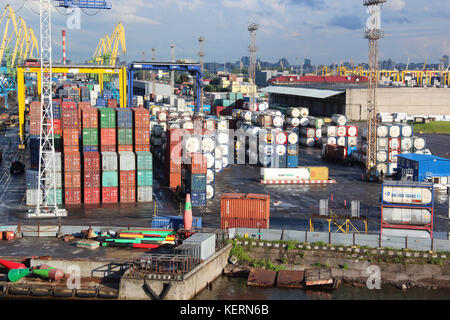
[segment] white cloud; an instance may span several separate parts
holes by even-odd
[[[389,0],[387,3],[387,7],[395,11],[398,11],[404,8],[405,7],[405,3],[404,0]]]

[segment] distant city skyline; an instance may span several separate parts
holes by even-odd
[[[198,36],[204,36],[205,62],[216,62],[235,61],[248,54],[249,37],[247,26],[251,21],[260,24],[256,39],[257,58],[263,61],[278,61],[279,57],[284,57],[293,65],[297,65],[307,57],[316,65],[329,65],[351,60],[356,64],[367,62],[368,41],[363,37],[367,14],[361,0],[223,0],[216,1],[196,0],[112,0],[113,10],[102,11],[95,15],[95,10],[85,10],[81,16],[81,29],[68,30],[66,23],[68,16],[63,9],[53,10],[53,58],[58,61],[62,59],[61,29],[67,29],[67,60],[82,62],[91,59],[100,38],[111,33],[118,22],[122,22],[126,31],[127,54],[120,56],[121,61],[141,60],[144,51],[148,58],[152,53],[152,48],[156,48],[156,58],[161,61],[170,59],[170,43],[176,44],[175,55],[177,59],[198,59]],[[435,0],[431,3],[415,0],[389,0],[382,8],[382,27],[386,35],[380,42],[380,60],[407,61],[425,61],[438,64],[442,56],[450,54],[450,40],[448,36],[450,9],[450,0]],[[23,17],[39,38],[38,1],[17,0],[11,4],[17,15]]]

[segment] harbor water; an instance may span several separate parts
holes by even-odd
[[[196,296],[193,300],[419,300],[450,300],[450,290],[432,290],[413,288],[403,291],[401,289],[391,286],[381,286],[380,290],[375,289],[371,290],[366,287],[355,287],[349,284],[342,284],[337,290],[324,291],[305,289],[281,288],[271,288],[251,287],[246,285],[246,279],[240,278],[236,278],[221,276],[212,285],[212,289],[205,289]]]

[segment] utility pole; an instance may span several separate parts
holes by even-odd
[[[199,53],[198,53],[201,69],[202,75],[204,71],[204,55],[205,57],[204,48],[204,44],[205,38],[201,36],[200,36],[198,42],[199,40]],[[203,113],[203,95],[204,97],[203,86],[200,90],[200,97],[197,97],[197,99],[200,99],[200,113]]]
[[[252,88],[250,96],[250,110],[254,110],[256,101],[255,100],[256,88],[255,83],[255,79],[256,57],[256,50],[257,52],[256,43],[256,31],[257,31],[259,27],[257,24],[253,23],[248,26],[248,30],[250,34],[250,43],[249,50],[250,54],[249,75],[249,80],[254,87]],[[255,90],[252,89],[254,88]]]
[[[170,45],[171,49],[171,62],[174,63],[175,61],[175,44],[172,44]],[[171,85],[174,86],[174,71],[171,71]]]
[[[152,84],[152,94],[154,102],[156,102],[156,86],[155,82],[156,80],[156,76],[155,71],[152,70],[151,72]],[[155,62],[156,60],[156,49],[154,48],[152,48],[152,61]]]
[[[368,19],[365,34],[365,38],[369,40],[369,72],[368,76],[369,80],[368,93],[368,107],[367,118],[368,124],[367,147],[367,151],[366,168],[367,178],[370,178],[371,172],[375,169],[376,171],[376,158],[377,146],[376,142],[377,118],[377,107],[376,94],[378,83],[378,40],[383,37],[383,33],[381,29],[381,18],[380,16],[382,4],[388,0],[364,0],[363,5],[367,7],[367,11],[370,15]]]

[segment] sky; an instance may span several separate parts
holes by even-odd
[[[101,37],[107,34],[111,35],[118,22],[122,23],[125,29],[127,53],[121,56],[125,61],[142,60],[144,51],[146,60],[151,60],[152,48],[156,48],[156,58],[160,61],[170,61],[170,45],[175,43],[175,55],[177,59],[183,58],[197,60],[199,47],[198,41],[199,35],[204,37],[205,62],[235,62],[243,56],[248,56],[249,34],[247,28],[249,23],[256,22],[259,26],[256,38],[258,58],[264,61],[275,62],[284,57],[292,64],[303,62],[305,58],[311,59],[313,64],[333,64],[351,60],[355,63],[367,62],[368,40],[363,37],[368,14],[362,0],[112,0],[112,10],[81,12],[79,29],[68,29],[67,20],[70,16],[65,9],[52,10],[53,59],[60,60],[62,56],[61,29],[67,30],[66,51],[67,59],[81,62],[91,58]],[[380,42],[380,60],[391,58],[397,62],[417,62],[438,63],[443,54],[450,54],[450,0],[388,0],[382,9],[382,28],[386,35]],[[39,37],[39,0],[0,0],[2,7],[9,2],[16,11],[16,15],[23,17]]]

